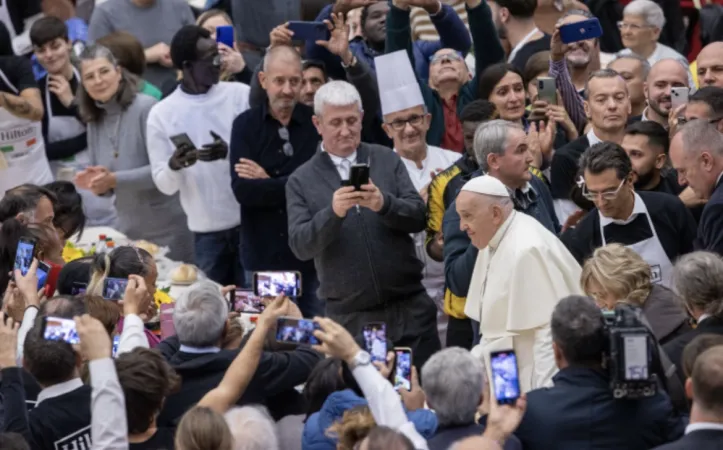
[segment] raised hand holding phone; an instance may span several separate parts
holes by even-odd
[[[145,281],[141,276],[135,275],[129,275],[128,283],[122,300],[119,303],[123,305],[124,315],[134,314],[139,315],[147,310],[148,292]]]
[[[39,261],[35,258],[33,258],[29,268],[23,276],[22,269],[15,269],[14,274],[16,285],[25,302],[25,307],[32,306],[39,306],[39,302],[40,296],[38,286],[38,271]]]
[[[75,323],[78,336],[80,339],[80,352],[84,359],[90,361],[112,357],[112,342],[107,332],[101,323],[96,319],[87,314],[74,318]]]
[[[5,368],[17,366],[17,338],[19,323],[14,321],[11,316],[7,316],[3,313],[0,313],[0,368],[4,369]]]
[[[313,320],[318,324],[320,329],[314,331],[314,335],[322,344],[311,347],[316,351],[326,354],[332,357],[340,358],[348,363],[352,363],[355,357],[361,350],[360,346],[346,329],[331,319],[318,317]]]
[[[411,373],[411,389],[409,390],[403,388],[399,390],[403,402],[406,408],[411,411],[424,408],[424,405],[426,401],[426,396],[420,385],[416,367],[412,366]]]

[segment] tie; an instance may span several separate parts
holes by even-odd
[[[349,180],[350,171],[352,164],[348,159],[344,158],[339,162],[339,167],[341,179],[345,180]]]

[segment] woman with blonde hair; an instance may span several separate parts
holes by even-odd
[[[209,408],[203,407],[194,407],[185,414],[181,420],[176,431],[175,440],[175,450],[234,450],[234,441],[230,430],[223,416]]]
[[[236,81],[250,84],[251,78],[253,74],[253,68],[248,67],[242,55],[238,49],[235,41],[233,48],[219,42],[219,50],[222,60],[222,68],[221,81]],[[214,40],[217,38],[217,28],[221,26],[233,26],[233,23],[229,15],[223,11],[218,9],[210,9],[201,14],[196,21],[196,25],[208,30]]]
[[[642,313],[649,323],[656,338],[661,345],[691,329],[688,317],[675,293],[661,285],[652,283],[652,268],[635,251],[620,244],[609,244],[595,250],[593,254],[584,264],[581,276],[581,288],[602,308],[612,310],[619,303],[626,303],[642,309]]]

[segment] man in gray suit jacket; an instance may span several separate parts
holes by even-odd
[[[422,231],[425,226],[425,204],[415,189],[400,158],[389,148],[360,142],[363,115],[359,93],[351,84],[343,81],[333,81],[320,88],[315,97],[313,122],[322,138],[319,152],[291,175],[286,186],[286,191],[290,248],[300,260],[314,259],[320,285],[317,297],[326,300],[326,315],[344,326],[353,334],[360,335],[364,324],[371,322],[386,322],[387,336],[396,346],[412,347],[415,366],[419,368],[441,346],[436,330],[436,308],[422,285],[422,263],[416,256],[414,244],[410,234]],[[369,168],[369,181],[358,190],[348,184],[351,166],[365,163]]]

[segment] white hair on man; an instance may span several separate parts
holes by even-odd
[[[424,365],[421,372],[422,381],[429,406],[435,410],[440,427],[462,426],[473,424],[479,406],[482,402],[486,377],[484,366],[480,359],[475,357],[467,350],[457,347],[451,347],[435,353]]]
[[[633,0],[623,9],[623,15],[639,16],[642,17],[646,24],[661,30],[666,22],[665,16],[661,7],[655,2],[651,0]]]
[[[279,441],[277,436],[276,425],[266,410],[261,406],[246,406],[230,409],[224,416],[234,438],[234,450],[279,450]]]
[[[522,130],[523,128],[518,124],[506,120],[496,119],[485,122],[478,126],[474,136],[474,145],[473,143],[475,157],[482,170],[486,172],[489,170],[487,158],[490,154],[504,155],[506,149],[508,136],[510,130],[517,129]]]
[[[227,321],[229,305],[216,284],[207,280],[196,283],[180,295],[175,304],[173,316],[174,328],[181,344],[199,348],[215,346],[219,344]]]
[[[360,95],[357,89],[351,84],[345,81],[339,80],[334,80],[323,85],[316,93],[314,99],[314,115],[321,116],[325,105],[341,107],[356,104],[362,112],[362,104]]]

